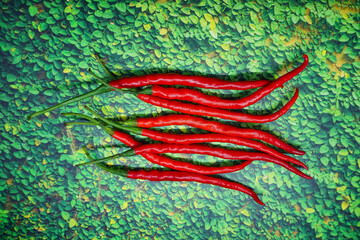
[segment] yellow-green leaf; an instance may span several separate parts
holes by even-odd
[[[307,23],[311,25],[312,25],[312,20],[310,16],[309,15],[305,15],[304,17]]]
[[[71,71],[71,69],[70,68],[66,68],[62,71],[65,73],[70,73]]]
[[[160,35],[166,35],[168,31],[167,29],[163,28],[161,29],[160,30]]]
[[[212,15],[211,15],[207,13],[204,14],[205,19],[209,22],[213,21],[213,19]]]
[[[248,217],[250,216],[250,215],[248,210],[244,209],[239,212]]]
[[[310,214],[315,212],[315,210],[311,208],[307,208],[306,211],[307,213],[311,213]]]
[[[341,205],[342,210],[344,210],[349,207],[349,203],[345,201],[343,201]]]
[[[149,24],[144,24],[143,26],[146,31],[149,31],[151,29],[151,25]]]
[[[211,20],[210,23],[210,29],[213,30],[216,28],[216,24],[214,20]]]
[[[230,45],[228,44],[222,44],[221,46],[225,51],[229,51],[230,49]]]
[[[69,223],[69,227],[71,228],[77,225],[77,221],[73,218],[72,218]]]
[[[124,202],[121,206],[122,211],[123,210],[127,208],[128,207],[128,203],[126,202]]]
[[[161,52],[157,49],[154,50],[155,55],[159,58],[161,57]]]

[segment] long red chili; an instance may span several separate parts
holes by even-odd
[[[212,147],[204,145],[199,145],[195,144],[191,145],[162,144],[161,144],[146,144],[134,148],[123,153],[104,158],[91,161],[79,164],[76,166],[81,166],[90,164],[94,164],[111,160],[116,158],[133,156],[137,154],[139,155],[148,154],[153,154],[156,156],[161,156],[155,154],[166,153],[176,153],[199,154],[203,154],[217,157],[225,159],[239,160],[260,161],[264,161],[273,163],[277,164],[298,175],[307,179],[311,179],[311,177],[303,173],[299,170],[289,164],[278,159],[270,155],[262,153],[254,153],[236,150],[231,150],[220,148]]]
[[[156,131],[149,129],[142,129],[142,135],[151,138],[151,139],[168,143],[183,144],[189,144],[211,142],[219,142],[230,143],[250,147],[257,150],[264,152],[277,158],[284,161],[290,162],[303,167],[307,169],[307,166],[298,160],[294,158],[281,153],[270,147],[260,142],[255,141],[250,139],[243,138],[221,134],[214,133],[204,134],[179,134],[165,133]]]
[[[173,73],[168,73],[162,74],[151,74],[143,76],[138,76],[126,77],[116,80],[111,81],[110,85],[116,88],[133,88],[146,86],[151,85],[180,85],[211,89],[217,89],[240,90],[246,90],[261,87],[271,82],[268,80],[242,81],[238,81],[232,82],[223,80],[215,78],[200,76],[192,76],[184,75]]]
[[[239,99],[233,100],[220,98],[216,96],[210,96],[193,89],[177,88],[159,86],[155,85],[158,81],[154,81],[154,86],[141,92],[141,93],[148,94],[159,97],[167,99],[174,99],[179,100],[188,101],[215,108],[238,109],[244,108],[253,104],[257,102],[265,96],[272,92],[275,89],[281,86],[288,81],[305,69],[308,63],[308,56],[304,54],[304,61],[302,65],[288,73],[280,77],[276,80],[271,82],[265,86],[257,90],[253,93],[245,97]],[[150,84],[151,80],[148,80],[147,84]],[[172,84],[166,84],[169,85],[174,85]],[[112,86],[117,85],[113,84]]]
[[[241,122],[260,123],[264,123],[273,121],[277,119],[286,113],[290,109],[297,99],[299,95],[299,91],[300,90],[296,89],[295,93],[289,102],[284,105],[281,109],[274,113],[267,115],[253,115],[245,113],[235,112],[222,109],[218,109],[205,106],[188,103],[185,103],[174,100],[163,99],[158,97],[142,94],[137,95],[139,99],[150,104],[161,107],[188,114],[216,117],[219,118],[232,120]]]
[[[197,165],[191,163],[178,161],[172,159],[165,156],[154,154],[146,153],[139,154],[149,161],[153,163],[175,170],[195,173],[209,175],[228,173],[237,171],[241,170],[251,163],[253,161],[246,161],[240,164],[232,166],[212,167]],[[114,130],[112,136],[116,139],[124,143],[132,148],[142,146],[142,143],[137,141],[127,134]]]
[[[123,123],[130,126],[136,126],[142,128],[146,128],[161,127],[175,125],[185,125],[205,130],[212,132],[224,134],[244,138],[257,139],[269,143],[286,151],[290,153],[304,156],[305,152],[297,149],[288,144],[281,140],[277,137],[271,134],[261,130],[253,129],[244,129],[222,123],[216,121],[206,120],[200,117],[189,115],[185,115],[173,114],[171,115],[154,117],[150,118],[140,118],[124,121]]]
[[[150,85],[180,85],[204,88],[211,89],[222,89],[245,90],[250,88],[254,88],[259,87],[266,85],[266,88],[260,89],[248,97],[253,99],[250,101],[257,101],[266,95],[274,89],[281,86],[286,82],[298,74],[307,66],[308,62],[308,56],[304,53],[304,63],[300,66],[292,71],[280,77],[275,81],[271,82],[270,84],[265,80],[246,82],[229,82],[221,80],[214,78],[210,78],[199,76],[186,76],[178,74],[152,74],[144,76],[128,77],[123,78],[118,80],[114,80],[109,83],[114,87],[119,88],[127,88],[140,87]]]
[[[239,183],[229,181],[224,179],[218,178],[211,176],[194,173],[183,172],[177,171],[167,171],[151,170],[147,171],[143,170],[126,170],[120,166],[116,165],[111,166],[103,163],[99,163],[96,165],[104,170],[124,177],[135,179],[139,179],[153,181],[174,181],[178,182],[180,181],[195,182],[214,185],[229,189],[236,190],[244,193],[252,197],[254,201],[261,205],[265,205],[259,198],[254,191],[250,189]]]
[[[168,143],[187,144],[195,143],[214,142],[223,142],[246,146],[251,147],[257,150],[265,152],[282,160],[290,162],[301,166],[307,169],[306,165],[296,159],[289,156],[283,154],[269,147],[262,143],[253,140],[231,136],[223,134],[209,133],[211,134],[182,134],[166,133],[153,130],[149,129],[145,129],[121,125],[115,122],[105,118],[98,114],[87,106],[84,107],[98,118],[106,123],[116,128],[131,132],[140,135],[148,137],[154,140],[160,141]],[[72,113],[63,113],[62,116],[74,115],[79,116],[94,122],[94,119],[82,114]]]

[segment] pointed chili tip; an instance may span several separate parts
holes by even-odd
[[[305,61],[308,61],[308,55],[304,54],[303,57]]]
[[[310,176],[305,174],[304,178],[307,179],[311,180],[313,178]]]
[[[297,150],[294,154],[300,155],[304,155],[306,152],[305,151]]]
[[[31,115],[30,115],[26,117],[27,120],[31,120]]]
[[[262,202],[258,197],[259,196],[254,196],[254,200],[259,204],[263,206],[265,206],[265,203]]]

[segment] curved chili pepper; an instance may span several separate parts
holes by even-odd
[[[263,80],[247,82],[229,82],[221,80],[215,78],[211,78],[199,76],[186,76],[178,74],[152,74],[144,76],[126,77],[118,80],[114,80],[109,83],[116,88],[127,88],[140,87],[150,85],[180,85],[204,88],[211,89],[223,89],[244,90],[263,86],[268,85],[265,89],[259,92],[255,92],[254,95],[257,95],[256,100],[260,99],[271,91],[276,88],[282,86],[285,82],[289,80],[299,73],[307,66],[308,62],[308,56],[304,54],[304,62],[301,66],[286,74],[274,81],[269,84],[267,80]],[[248,96],[253,99],[253,96]]]
[[[299,170],[289,164],[282,161],[270,155],[262,153],[252,153],[243,151],[235,150],[231,150],[220,148],[212,147],[204,145],[199,145],[195,144],[191,145],[162,144],[146,144],[134,148],[123,153],[100,159],[95,160],[75,165],[77,166],[81,166],[103,162],[111,160],[116,158],[123,157],[127,157],[137,155],[148,154],[171,153],[204,154],[221,158],[226,159],[239,160],[260,161],[264,161],[274,163],[279,165],[289,170],[298,175],[307,179],[311,179],[311,177],[303,173]]]
[[[138,76],[126,77],[116,80],[111,81],[110,85],[116,88],[132,88],[141,87],[149,85],[180,85],[211,89],[218,89],[241,90],[246,90],[260,87],[264,86],[270,82],[269,80],[242,81],[232,82],[210,77],[198,76],[191,76],[172,73],[151,74],[143,76]]]
[[[148,94],[166,99],[174,99],[179,100],[188,101],[211,107],[216,108],[237,109],[241,109],[251,105],[257,102],[277,88],[281,86],[288,81],[305,69],[308,63],[308,56],[304,54],[304,61],[302,65],[288,73],[280,77],[276,80],[271,82],[265,86],[257,90],[253,93],[245,97],[239,99],[233,100],[220,98],[216,96],[210,96],[208,95],[193,89],[177,88],[159,86],[155,85],[155,84],[159,84],[155,80],[154,86],[141,91],[140,93],[144,94]],[[174,85],[172,84],[166,84],[169,85]]]
[[[149,161],[155,164],[159,165],[175,170],[195,173],[209,175],[228,173],[238,171],[243,169],[253,161],[246,161],[240,164],[232,166],[212,167],[197,165],[191,163],[178,161],[172,159],[165,156],[154,154],[146,153],[139,154]],[[142,146],[142,144],[134,139],[130,136],[124,133],[115,130],[111,136],[120,141],[126,144],[132,148]]]
[[[97,113],[87,106],[84,107],[98,118],[104,122],[114,127],[140,135],[144,136],[149,137],[154,140],[170,143],[185,144],[197,143],[212,142],[224,142],[236,144],[254,148],[254,149],[265,152],[273,156],[277,157],[281,160],[287,161],[301,166],[307,169],[306,165],[296,159],[289,156],[283,154],[259,142],[253,140],[231,136],[223,134],[181,134],[165,133],[148,129],[143,129],[134,127],[124,126],[103,117]],[[87,116],[82,114],[72,113],[63,113],[62,116],[75,115],[89,120],[91,118]]]
[[[254,201],[261,205],[265,205],[259,198],[254,191],[250,189],[239,183],[228,181],[224,179],[218,178],[211,176],[193,173],[184,172],[176,171],[167,171],[151,170],[147,171],[143,170],[126,170],[122,167],[118,165],[110,165],[99,163],[98,162],[97,166],[106,171],[125,177],[135,179],[139,179],[153,181],[178,181],[195,182],[214,185],[242,192],[248,195],[254,199]]]
[[[290,109],[297,99],[299,95],[299,91],[297,88],[294,95],[289,102],[284,105],[280,110],[274,113],[267,115],[253,115],[245,113],[235,112],[230,111],[226,110],[213,108],[205,106],[187,103],[180,102],[175,100],[169,100],[149,95],[141,94],[137,95],[139,99],[150,104],[161,107],[184,113],[204,116],[208,116],[237,121],[241,122],[260,123],[264,123],[276,120],[283,115]]]
[[[305,152],[297,149],[288,144],[281,140],[277,137],[271,134],[261,130],[253,129],[244,129],[222,123],[214,121],[204,119],[200,117],[189,115],[185,115],[173,114],[171,115],[154,117],[150,118],[140,118],[124,121],[123,123],[130,126],[136,126],[142,128],[146,128],[161,127],[175,125],[185,125],[217,133],[244,138],[257,139],[269,143],[286,151],[290,153],[304,156]]]

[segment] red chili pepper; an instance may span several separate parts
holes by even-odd
[[[228,173],[237,171],[241,170],[251,163],[253,161],[246,161],[240,164],[232,166],[212,167],[197,165],[191,163],[178,161],[172,159],[165,156],[154,154],[146,153],[139,154],[149,161],[155,164],[159,165],[175,170],[195,173],[209,175]],[[127,134],[117,131],[113,131],[112,137],[124,143],[132,148],[138,147],[143,145],[137,141]],[[110,135],[112,134],[108,132]]]
[[[126,77],[116,80],[111,81],[110,85],[116,88],[134,88],[146,86],[151,85],[180,85],[211,89],[218,89],[241,90],[246,90],[261,87],[271,82],[268,80],[241,81],[232,82],[209,77],[199,76],[192,76],[184,75],[173,73],[168,73],[162,74],[151,74],[143,76],[138,76]]]
[[[170,143],[185,144],[197,143],[212,142],[223,142],[236,144],[254,148],[254,149],[265,152],[282,160],[290,162],[301,166],[307,169],[306,165],[296,159],[289,156],[283,154],[259,142],[253,140],[231,136],[223,134],[181,134],[165,133],[148,129],[144,129],[140,128],[121,125],[115,122],[105,118],[98,114],[87,106],[84,107],[98,118],[104,122],[116,128],[131,132],[140,135],[148,137],[154,140]],[[88,121],[97,122],[93,119],[87,116],[82,114],[70,113],[62,113],[63,116],[75,115],[90,120]]]
[[[161,143],[163,144],[148,144],[139,146],[120,154],[113,155],[113,156],[95,160],[79,164],[76,166],[82,166],[90,164],[94,164],[111,160],[116,158],[123,157],[127,157],[137,155],[141,155],[145,157],[143,154],[153,154],[156,156],[161,156],[155,154],[168,153],[177,153],[196,154],[200,154],[213,156],[225,159],[239,160],[260,161],[265,161],[277,164],[298,175],[307,179],[311,179],[311,177],[303,173],[299,170],[289,164],[278,159],[270,155],[263,153],[255,153],[243,151],[235,150],[230,150],[226,149],[194,144],[190,145],[185,145],[167,144]],[[184,162],[177,162],[177,166],[182,166]],[[167,159],[161,160],[167,162]],[[189,165],[186,162],[185,165]]]
[[[225,188],[239,191],[244,193],[250,196],[259,204],[264,206],[265,205],[258,197],[255,192],[250,189],[239,183],[228,181],[224,179],[218,178],[211,176],[193,173],[184,172],[176,171],[167,171],[151,170],[147,171],[143,170],[127,170],[117,165],[112,165],[112,166],[105,164],[99,163],[96,165],[104,170],[124,177],[135,179],[139,179],[153,181],[178,181],[196,182],[206,184],[210,184],[218,186]]]
[[[308,62],[308,56],[304,54],[304,63],[300,66],[292,71],[278,78],[277,80],[273,81],[249,95],[240,99],[233,100],[225,99],[220,98],[216,96],[210,96],[193,89],[178,88],[164,87],[155,85],[158,84],[158,81],[145,80],[144,83],[147,83],[144,86],[152,84],[154,81],[154,85],[140,92],[141,93],[151,95],[159,97],[166,99],[174,99],[179,100],[188,101],[215,108],[238,109],[244,108],[253,104],[257,102],[264,97],[270,93],[275,89],[281,86],[288,81],[301,72],[307,66]],[[165,84],[162,80],[160,84],[167,85],[172,85],[175,83],[171,83]],[[112,82],[110,84],[118,88],[120,87]],[[128,80],[124,80],[125,83],[133,83]],[[141,82],[139,78],[134,82],[138,83]]]
[[[172,114],[174,115],[161,116],[149,118],[140,118],[124,121],[123,123],[130,126],[136,126],[142,128],[146,128],[161,127],[175,125],[185,125],[217,133],[244,138],[257,139],[269,143],[286,151],[290,153],[304,156],[305,152],[297,149],[286,143],[275,136],[271,134],[261,130],[253,129],[244,129],[214,121],[206,120],[200,117],[188,115],[182,115]]]
[[[212,142],[219,142],[230,143],[250,147],[257,150],[261,151],[278,158],[278,159],[292,163],[303,167],[307,170],[307,166],[298,160],[294,158],[281,153],[270,147],[262,143],[249,139],[232,136],[227,135],[223,134],[212,133],[206,134],[179,134],[165,133],[156,131],[149,129],[142,129],[142,135],[150,138],[154,140],[160,141],[168,143],[183,144],[190,144]]]
[[[138,94],[138,98],[143,101],[153,105],[173,110],[179,112],[196,115],[216,117],[219,118],[232,120],[241,122],[260,123],[264,123],[276,120],[283,115],[290,109],[297,99],[300,91],[296,89],[295,93],[291,100],[287,103],[278,111],[274,113],[267,115],[253,115],[245,113],[236,112],[220,109],[213,108],[205,106],[193,104],[180,102],[175,100],[170,100],[164,99],[150,95]]]

